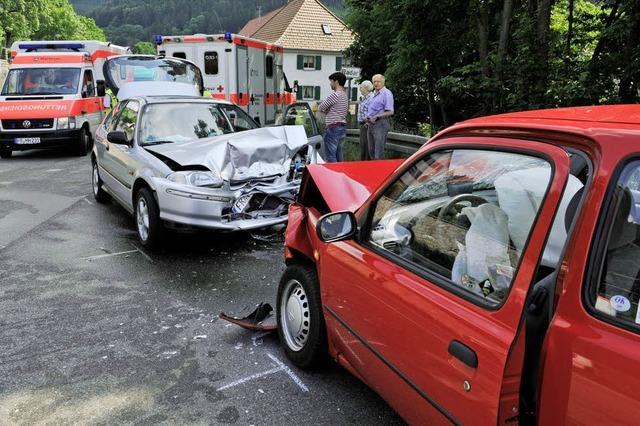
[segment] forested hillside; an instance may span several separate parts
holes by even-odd
[[[138,41],[151,41],[153,34],[177,34],[214,33],[227,31],[238,32],[247,21],[257,16],[257,6],[261,5],[262,15],[285,4],[288,0],[157,0],[153,1],[143,0],[70,0],[79,13],[89,16],[104,30],[108,39],[117,44],[134,46]],[[323,3],[340,15],[344,13],[343,0],[324,0]]]

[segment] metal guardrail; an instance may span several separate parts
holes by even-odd
[[[386,149],[401,153],[410,155],[417,151],[423,144],[427,142],[428,138],[420,136],[393,132],[389,132],[387,138]],[[360,129],[347,129],[347,135],[346,140],[349,142],[359,144]]]

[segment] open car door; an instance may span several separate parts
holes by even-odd
[[[494,424],[518,417],[518,371],[509,371],[507,365],[519,327],[527,295],[536,280],[536,270],[568,177],[570,156],[562,149],[549,144],[511,139],[465,137],[433,142],[428,150],[415,157],[384,184],[357,213],[361,229],[357,238],[322,245],[319,250],[318,268],[321,285],[321,295],[329,336],[337,351],[334,355],[392,404],[410,424]]]
[[[300,102],[286,106],[283,112],[278,114],[275,125],[300,125],[304,126],[310,148],[311,148],[309,155],[311,163],[318,163],[318,153],[321,158],[323,151],[323,137],[321,133],[320,128],[309,104],[304,102]]]
[[[121,101],[132,96],[147,95],[202,95],[204,89],[202,73],[197,65],[184,59],[169,57],[160,57],[149,55],[123,55],[107,59],[102,67],[105,78],[105,84]]]

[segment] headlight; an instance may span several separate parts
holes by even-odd
[[[185,171],[183,172],[176,172],[167,176],[167,179],[176,183],[200,187],[221,187],[223,182],[220,177],[211,172],[199,171]]]
[[[57,118],[57,124],[56,128],[59,129],[75,129],[76,126],[75,117],[61,117]]]

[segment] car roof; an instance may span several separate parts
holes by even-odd
[[[432,138],[431,142],[447,137],[472,134],[489,136],[514,137],[529,139],[544,140],[552,144],[561,145],[570,141],[586,147],[610,149],[617,145],[616,152],[622,152],[622,144],[627,152],[640,152],[640,105],[607,105],[524,111],[476,118],[458,123],[442,131]]]
[[[498,121],[508,121],[514,119],[543,120],[574,121],[580,122],[640,125],[640,105],[605,105],[601,106],[592,106],[536,110],[507,113],[470,120],[477,123],[489,120],[493,122]]]
[[[154,95],[152,96],[141,96],[133,97],[133,99],[137,99],[142,100],[147,104],[156,103],[170,103],[174,102],[177,103],[181,102],[200,103],[210,103],[228,105],[234,105],[230,102],[225,100],[203,97],[190,96],[176,95]]]

